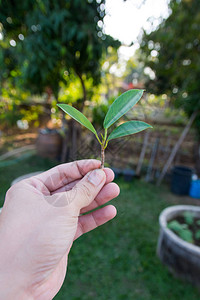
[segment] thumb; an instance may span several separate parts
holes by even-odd
[[[74,204],[79,210],[89,205],[95,198],[104,185],[106,180],[106,176],[105,172],[101,169],[97,169],[88,173],[75,185],[73,189],[67,192],[70,199],[74,198],[73,204],[74,202]]]

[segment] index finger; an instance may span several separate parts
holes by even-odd
[[[36,176],[34,176],[34,178],[40,180],[46,187],[50,192],[52,192],[75,180],[81,179],[84,176],[89,172],[95,169],[96,169],[100,168],[101,162],[98,160],[92,159],[88,159],[90,160],[81,160],[63,164],[57,166],[51,169]]]

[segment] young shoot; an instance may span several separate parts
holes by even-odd
[[[108,111],[103,122],[104,134],[101,134],[101,137],[98,136],[97,132],[91,122],[79,111],[73,107],[69,105],[65,104],[57,104],[62,110],[78,122],[84,126],[92,132],[96,137],[98,141],[101,146],[101,168],[104,168],[105,154],[105,150],[110,140],[140,132],[148,128],[152,128],[152,126],[144,122],[140,121],[128,121],[123,123],[108,133],[108,129],[125,114],[140,100],[143,94],[144,90],[133,89],[126,92],[122,94],[113,102]]]

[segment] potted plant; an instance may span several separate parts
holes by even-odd
[[[109,108],[103,122],[104,134],[101,134],[101,137],[99,137],[97,131],[89,120],[79,111],[73,107],[67,104],[57,104],[62,110],[88,129],[94,134],[98,141],[101,146],[101,167],[104,167],[105,156],[104,152],[107,146],[109,141],[114,139],[136,133],[144,130],[148,128],[153,128],[148,124],[141,121],[129,121],[123,123],[117,127],[112,131],[110,131],[110,127],[117,121],[125,114],[139,101],[143,94],[143,90],[134,89],[126,92],[119,96],[112,104]]]
[[[196,206],[184,205],[178,205],[176,206],[168,207],[161,213],[159,219],[160,229],[160,233],[157,248],[157,253],[163,264],[165,264],[172,273],[176,276],[185,280],[189,281],[195,285],[200,286],[200,207]]]

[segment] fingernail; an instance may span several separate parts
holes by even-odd
[[[98,170],[94,170],[89,173],[88,177],[88,181],[92,183],[93,185],[97,186],[102,182],[105,177],[105,174],[103,170],[97,169]]]

